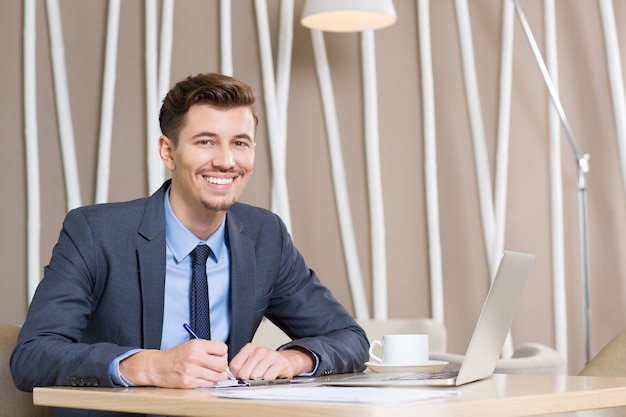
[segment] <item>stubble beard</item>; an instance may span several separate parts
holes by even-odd
[[[210,211],[217,212],[225,212],[231,208],[235,202],[234,200],[226,201],[212,202],[205,199],[201,199],[201,203],[203,207]]]

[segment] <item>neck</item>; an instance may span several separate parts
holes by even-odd
[[[226,211],[211,210],[199,205],[193,207],[179,200],[174,193],[170,192],[170,203],[172,210],[180,222],[192,233],[201,240],[206,240],[219,228],[225,217]]]

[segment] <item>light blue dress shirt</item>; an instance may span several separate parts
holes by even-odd
[[[187,229],[176,217],[169,204],[169,189],[165,195],[166,253],[166,272],[163,328],[161,346],[162,350],[170,348],[189,340],[190,336],[183,327],[183,323],[191,323],[190,314],[190,294],[192,263],[191,253],[198,244],[207,244],[211,249],[211,254],[207,261],[207,271],[210,305],[211,339],[228,343],[231,318],[230,313],[230,262],[225,233],[225,219],[217,230],[205,241],[200,240]]]

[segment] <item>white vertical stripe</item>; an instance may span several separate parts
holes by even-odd
[[[618,37],[615,21],[615,17],[612,0],[599,0],[604,33],[607,63],[613,103],[614,117],[616,124],[617,135],[621,165],[623,181],[624,186],[626,186],[626,99],[624,89],[624,84]]]
[[[467,0],[455,0],[463,65],[467,104],[470,120],[474,149],[475,165],[477,176],[478,188],[485,247],[488,259],[491,276],[494,276],[499,258],[493,258],[492,245],[495,233],[495,223],[491,183],[480,99],[476,74],[473,46],[473,41]]]
[[[173,35],[174,9],[174,0],[162,0],[162,6],[161,25],[160,48],[158,56],[159,65],[158,68],[158,86],[157,107],[160,108],[160,104],[167,93],[169,89],[171,69]],[[161,172],[165,171],[162,168]]]
[[[162,183],[164,169],[158,153],[158,139],[159,135],[158,114],[158,87],[157,32],[157,7],[156,0],[145,0],[145,54],[146,98],[146,153],[148,176],[148,194],[154,192]]]
[[[355,318],[360,319],[368,319],[369,315],[361,271],[359,263],[353,227],[341,147],[339,130],[331,80],[323,34],[320,30],[311,30],[314,54],[318,79],[320,87],[330,153],[332,174],[340,227],[349,282],[355,311]]]
[[[498,125],[496,157],[496,167],[494,199],[495,229],[491,249],[491,259],[496,260],[500,259],[504,249],[504,243],[506,223],[506,208],[509,160],[509,143],[512,73],[513,47],[513,27],[515,14],[512,2],[506,1],[503,8],[502,46],[500,76],[500,103],[498,115]],[[510,358],[513,353],[513,343],[509,332],[502,351],[502,358]]]
[[[566,361],[568,356],[566,295],[563,205],[562,174],[562,158],[560,130],[561,126],[558,114],[553,106],[549,106],[549,134],[550,156],[551,217],[553,292],[555,331],[555,347]],[[558,64],[555,5],[554,0],[545,0],[544,5],[546,44],[546,61],[547,69],[557,91],[558,89]]]
[[[513,59],[514,20],[515,16],[513,3],[506,0],[503,4],[502,48],[501,57],[498,122],[495,183],[494,197],[495,225],[495,233],[492,249],[492,259],[500,259],[505,247],[504,243],[506,224],[506,207],[509,161],[510,124]]]
[[[423,127],[424,143],[425,185],[428,227],[429,256],[432,314],[433,319],[444,324],[444,302],[442,268],[439,210],[436,133],[435,110],[430,25],[429,0],[418,0],[418,20],[420,63],[422,78]]]
[[[583,287],[583,303],[586,350],[587,360],[589,360],[588,303],[588,263],[585,174],[588,170],[588,155],[581,157],[578,151],[558,94],[556,87],[542,57],[529,25],[518,1],[513,0],[517,14],[549,93],[553,107],[556,110],[576,161],[578,170],[579,212],[579,217]],[[554,281],[555,295],[559,300],[565,296],[560,292],[566,289],[558,269],[562,264],[562,259],[557,259],[562,251],[562,243],[557,236],[562,236],[562,205],[560,173],[560,148],[556,148],[557,141],[555,137],[556,127],[552,125],[551,157],[551,172],[553,215],[553,225],[557,223],[557,228],[553,228],[553,238],[556,243],[553,247],[555,262],[553,266],[555,273]],[[555,318],[558,337],[563,345],[558,348],[563,351],[566,358],[566,335],[565,314],[564,300],[563,304],[555,305]],[[553,39],[548,41],[551,56],[550,60],[553,66],[556,65],[556,30],[551,27],[546,30],[548,40],[552,35]],[[553,5],[547,5],[546,12],[551,15],[546,19],[546,23],[555,21]],[[558,72],[553,68],[554,73]]]
[[[99,138],[98,145],[98,157],[96,191],[95,200],[96,203],[105,203],[108,199],[108,195],[110,179],[110,168],[111,150],[112,130],[116,77],[116,72],[118,41],[120,5],[120,0],[110,0],[108,10],[106,41],[105,60],[101,109]]]
[[[282,151],[286,153],[286,139],[289,91],[291,68],[291,62],[293,39],[293,19],[294,5],[293,0],[281,0],[280,19],[278,57],[277,73],[276,77],[277,83],[277,91],[276,89],[278,116],[280,116],[283,133],[282,141],[283,141]]]
[[[276,157],[283,166],[283,170],[286,176],[287,152],[288,107],[289,92],[291,69],[291,62],[293,39],[293,11],[294,7],[293,0],[281,0],[280,21],[278,41],[278,51],[276,75],[276,106],[278,130]],[[277,193],[273,193],[275,204],[279,204],[279,198],[274,197]],[[287,200],[287,208],[290,206]],[[285,181],[285,191],[287,186]]]
[[[435,130],[435,92],[433,80],[433,69],[430,33],[430,0],[419,0],[417,13],[419,36],[420,64],[422,76],[422,106],[424,129],[424,177],[426,189],[426,216],[428,220],[428,256],[430,267],[430,288],[433,319],[444,324],[443,277],[441,255],[441,231],[439,227],[439,197],[437,167],[437,138]]]
[[[286,164],[283,157],[286,153],[281,150],[283,145],[282,140],[283,134],[280,124],[276,99],[276,92],[269,26],[266,0],[255,0],[256,11],[264,90],[264,94],[270,146],[272,167],[272,210],[282,218],[289,230],[291,230],[291,223],[286,176]]]
[[[150,161],[152,190],[156,190],[162,184],[165,179],[165,168],[158,152],[158,138],[160,134],[160,127],[158,121],[158,116],[162,101],[169,89],[171,69],[171,62],[173,37],[174,9],[174,0],[162,0],[161,9],[161,28],[159,44],[158,60],[156,94],[154,106],[154,133],[152,137],[148,139],[150,143],[149,148],[149,155]]]
[[[59,5],[57,0],[47,0],[48,22],[50,35],[51,53],[56,102],[65,182],[67,197],[67,209],[70,210],[81,205],[79,178],[76,156],[73,126],[68,88],[62,27]]]
[[[495,181],[497,186],[496,195],[499,200],[501,218],[499,231],[495,212],[494,201],[492,195],[494,191],[492,187],[489,169],[489,161],[485,137],[476,71],[472,41],[472,34],[467,0],[456,0],[457,19],[459,27],[466,93],[474,146],[475,167],[477,172],[478,187],[485,246],[491,278],[493,280],[501,259],[502,251],[498,246],[498,232],[503,236],[500,240],[503,249],[505,217],[506,185],[508,166],[508,158],[502,157],[508,153],[508,133],[503,124],[499,126],[498,148],[503,145],[503,149],[497,149],[498,161],[497,176]],[[501,88],[510,82],[508,72],[505,51],[503,51],[503,59],[501,71]],[[503,357],[510,357],[513,352],[512,342],[509,334],[502,350]],[[512,41],[504,39],[503,48]],[[504,124],[508,125],[509,121],[505,120]],[[504,113],[509,114],[505,107]],[[502,95],[501,100],[507,100]],[[503,13],[508,12],[505,7]]]
[[[364,93],[365,145],[368,180],[371,238],[371,252],[373,292],[374,318],[381,320],[388,319],[388,313],[386,255],[386,246],[382,178],[380,164],[380,144],[378,118],[378,104],[374,30],[368,30],[361,33],[363,88]]]
[[[233,76],[232,44],[232,18],[231,14],[232,7],[231,0],[220,0],[220,55],[220,66],[222,74]]]
[[[24,106],[25,144],[27,175],[27,271],[27,290],[28,304],[31,301],[40,279],[40,229],[41,219],[40,196],[40,179],[37,118],[36,51],[36,7],[35,0],[25,0],[24,5],[23,51],[24,77]]]

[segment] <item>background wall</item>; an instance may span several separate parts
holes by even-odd
[[[397,24],[375,33],[379,108],[380,154],[385,212],[386,254],[371,254],[363,117],[360,34],[324,34],[333,84],[359,259],[371,308],[371,257],[387,256],[389,317],[431,317],[425,190],[421,79],[416,1],[396,0]],[[598,2],[586,0],[556,0],[560,90],[564,107],[580,150],[591,154],[588,178],[591,296],[591,346],[593,355],[625,325],[626,209]],[[472,139],[462,68],[455,1],[439,0],[430,3],[434,77],[441,243],[446,324],[449,331],[449,351],[463,353],[490,282],[482,231]],[[538,255],[512,330],[514,343],[537,342],[555,346],[553,305],[549,168],[548,95],[530,49],[516,20],[505,247]],[[340,235],[325,126],[309,30],[297,24],[303,1],[296,0],[288,121],[287,179],[294,240],[312,267],[346,307],[353,310]],[[27,218],[22,39],[24,10],[21,0],[3,1],[0,17],[1,84],[0,113],[4,147],[0,155],[3,203],[0,207],[0,260],[4,271],[0,279],[0,322],[22,323],[27,309]],[[107,1],[59,0],[60,5],[82,204],[94,202]],[[120,201],[147,195],[144,33],[144,1],[122,1],[118,55],[109,200]],[[52,74],[45,2],[37,0],[37,112],[41,190],[41,265],[46,265],[67,209]],[[261,116],[255,173],[242,200],[270,208],[271,167],[255,10],[253,1],[234,1],[233,6],[233,74],[251,83],[259,91],[258,110]],[[171,82],[192,74],[219,71],[219,1],[187,0],[175,3]],[[472,0],[469,4],[478,81],[492,181],[497,157],[498,86],[503,3],[495,0]],[[584,350],[576,166],[564,138],[562,148],[569,370],[574,374],[584,366]],[[521,1],[539,44],[543,45],[543,1]],[[626,2],[615,1],[614,5],[622,57],[626,56]],[[268,1],[274,49],[277,41],[279,1]]]

